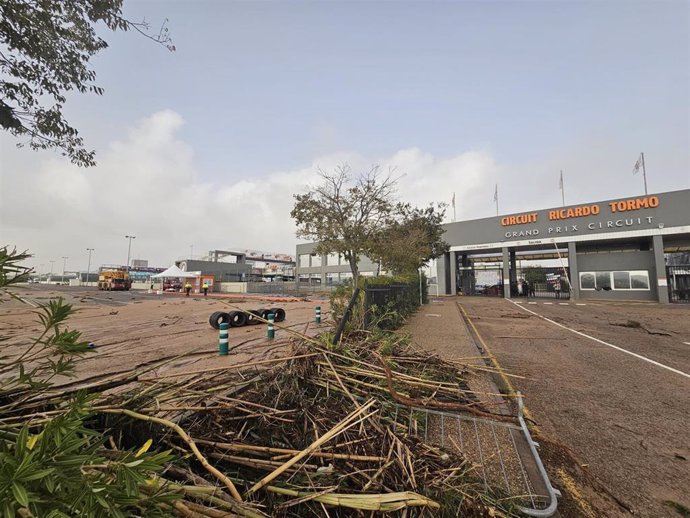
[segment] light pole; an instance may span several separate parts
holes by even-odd
[[[62,256],[63,262],[63,268],[61,282],[65,283],[64,282],[66,265],[66,260],[69,258],[66,256]]]
[[[53,266],[55,261],[54,260],[50,260],[51,267],[50,272],[50,280],[52,281],[53,270]]]
[[[90,248],[85,249],[89,252],[88,262],[87,271],[86,283],[87,287],[89,285],[90,271],[91,253],[96,249]]]
[[[125,238],[129,240],[128,249],[128,254],[126,266],[127,266],[127,271],[129,271],[129,265],[131,249],[131,245],[132,239],[135,239],[136,237],[137,236],[130,235],[126,235]]]

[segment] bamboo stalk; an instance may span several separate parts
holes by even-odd
[[[210,464],[201,453],[192,439],[181,427],[174,423],[164,419],[146,415],[125,409],[113,409],[111,410],[104,410],[105,413],[118,414],[123,414],[133,418],[149,422],[153,422],[174,430],[189,446],[196,457],[205,469],[222,481],[228,489],[233,497],[239,502],[242,502],[242,498],[231,480]]]
[[[283,472],[326,442],[338,435],[351,426],[358,423],[357,419],[374,404],[375,400],[371,400],[364,405],[351,413],[334,427],[299,453],[286,462],[281,466],[263,478],[248,490],[247,494],[250,495],[260,489],[273,480]],[[360,419],[360,421],[373,415],[373,413],[367,415]]]
[[[330,493],[313,495],[307,492],[302,492],[280,487],[273,486],[269,486],[265,489],[271,492],[288,496],[303,498],[312,496],[313,500],[335,506],[345,507],[355,509],[387,512],[391,512],[414,506],[426,506],[435,509],[440,509],[440,504],[428,498],[413,492],[401,492],[381,494],[342,494]]]
[[[281,454],[297,454],[301,450],[250,445],[235,443],[229,443],[217,442],[199,439],[194,439],[197,444],[202,444],[216,447],[222,449],[237,451],[251,451]],[[359,461],[374,462],[385,461],[386,457],[361,455],[342,454],[318,451],[313,451],[310,456],[324,458]]]
[[[238,369],[258,365],[288,361],[296,359],[304,358],[318,355],[318,353],[310,353],[294,356],[263,360],[237,365],[230,365],[222,367],[210,369],[206,369],[194,371],[188,371],[177,373],[172,373],[156,376],[156,379],[189,375],[203,374],[207,374],[212,372],[225,371],[229,369]]]

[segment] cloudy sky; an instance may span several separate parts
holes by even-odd
[[[93,264],[126,262],[128,233],[136,236],[131,255],[162,267],[189,255],[192,244],[195,256],[220,247],[295,253],[295,228],[289,216],[294,194],[315,181],[315,168],[330,169],[347,161],[357,172],[378,164],[400,172],[399,198],[421,205],[450,200],[456,192],[457,220],[495,215],[492,192],[498,182],[501,213],[559,206],[558,175],[563,169],[567,204],[642,194],[642,178],[631,173],[640,150],[645,152],[650,193],[690,188],[690,4],[684,0],[672,1],[341,2],[335,1],[159,1],[125,0],[125,14],[132,20],[145,19],[155,25],[167,18],[177,51],[171,53],[134,33],[102,33],[111,46],[92,60],[105,96],[71,96],[65,113],[97,155],[98,167],[80,170],[55,153],[17,149],[11,136],[0,134],[0,241],[34,252],[33,265],[61,272],[63,255],[68,257],[67,270],[86,269],[87,247],[94,248]]]

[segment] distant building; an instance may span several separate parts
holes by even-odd
[[[131,262],[130,266],[133,267],[148,267],[148,260],[142,259],[132,259]]]

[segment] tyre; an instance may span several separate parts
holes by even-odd
[[[259,309],[258,312],[260,312],[260,316],[264,319],[266,320],[268,319],[268,315],[273,312],[271,309]]]
[[[273,313],[274,313],[274,318],[275,322],[281,322],[285,320],[286,314],[285,310],[281,308],[273,308],[269,311]]]
[[[213,329],[219,329],[220,324],[229,322],[229,315],[226,313],[218,311],[211,314],[209,318],[209,323]]]
[[[247,322],[247,318],[245,313],[238,311],[233,311],[228,314],[229,318],[229,322],[232,327],[239,327],[244,326]]]
[[[258,319],[262,317],[260,310],[251,310],[247,313],[245,313],[246,319],[246,325],[256,325],[262,322]]]

